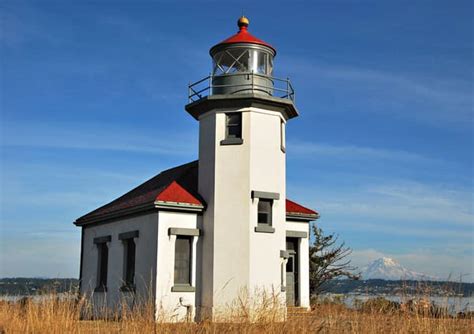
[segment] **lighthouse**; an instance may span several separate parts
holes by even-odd
[[[238,33],[209,48],[213,71],[210,75],[188,86],[188,102],[184,108],[199,124],[199,160],[165,170],[116,199],[78,218],[73,224],[81,228],[80,292],[91,301],[96,318],[127,303],[129,308],[151,297],[155,307],[155,316],[162,321],[175,321],[213,319],[223,319],[245,299],[251,306],[268,301],[283,319],[287,307],[309,308],[309,223],[320,217],[317,212],[287,198],[286,179],[286,123],[299,115],[295,103],[295,92],[289,80],[273,77],[276,48],[249,33],[249,20],[242,16],[238,21]]]
[[[257,295],[262,292],[278,294],[285,299],[283,266],[287,263],[280,251],[286,249],[286,160],[285,129],[287,121],[299,115],[294,103],[295,94],[289,81],[273,78],[275,50],[271,45],[249,33],[249,20],[242,16],[238,21],[239,32],[210,48],[212,62],[212,75],[189,88],[191,102],[185,108],[199,123],[199,192],[208,205],[202,219],[202,230],[207,232],[201,238],[202,265],[201,280],[201,305],[203,312],[212,311],[232,302],[241,294]],[[304,286],[300,304],[308,305],[308,288]],[[308,285],[307,272],[304,272],[301,285]],[[208,89],[203,92],[202,83],[209,83]]]

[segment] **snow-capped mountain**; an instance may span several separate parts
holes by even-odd
[[[387,257],[383,257],[376,260],[372,262],[367,266],[363,268],[362,279],[373,279],[396,280],[437,280],[434,277],[421,273],[416,272],[403,267],[399,263],[392,259]]]

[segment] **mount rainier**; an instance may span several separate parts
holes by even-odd
[[[399,263],[392,259],[387,257],[382,257],[372,262],[368,265],[362,269],[362,279],[368,280],[369,279],[399,280],[437,280],[434,277],[421,273],[413,271],[403,267]]]

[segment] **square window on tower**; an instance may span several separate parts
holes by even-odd
[[[227,113],[226,116],[226,139],[241,139],[242,137],[242,114],[240,113]]]
[[[271,226],[272,224],[272,209],[273,201],[269,199],[264,199],[260,198],[258,204],[258,225],[262,225]]]

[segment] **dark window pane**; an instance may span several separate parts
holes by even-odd
[[[289,257],[291,258],[288,258],[286,266],[286,272],[294,272],[293,263],[293,257]]]
[[[258,211],[261,212],[270,212],[271,208],[271,202],[270,200],[260,199],[258,205]]]
[[[107,278],[108,256],[108,248],[106,243],[99,243],[101,244],[97,244],[98,248],[98,257],[99,263],[98,268],[98,286],[101,287],[106,287],[107,285]]]
[[[226,114],[226,138],[241,138],[241,128],[242,114],[240,113],[228,113],[230,114]]]
[[[292,238],[288,238],[286,242],[286,250],[291,250],[296,251],[297,249],[297,239]]]
[[[133,238],[128,239],[124,240],[125,252],[125,284],[128,285],[134,285],[135,265],[135,258],[136,246]]]
[[[263,213],[259,212],[258,215],[258,223],[261,224],[268,224],[269,219],[268,218],[268,213]]]
[[[272,220],[272,201],[270,200],[263,199],[259,199],[258,206],[258,223],[261,224],[271,224]]]
[[[175,253],[174,284],[190,284],[191,282],[191,237],[177,236],[176,240]]]
[[[228,114],[227,115],[227,124],[230,125],[239,125],[240,123],[241,118],[241,114],[239,113],[230,113]]]
[[[240,138],[241,136],[241,131],[240,126],[228,126],[228,138]]]

